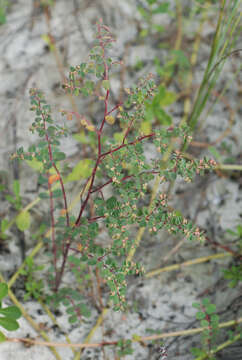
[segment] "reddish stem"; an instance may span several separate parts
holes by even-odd
[[[108,151],[105,153],[101,154],[101,160],[106,156],[119,150],[130,145],[134,145],[139,142],[145,139],[155,136],[155,133],[153,133],[146,135],[142,136],[135,140],[129,143],[125,144],[123,144],[114,149],[112,149]]]
[[[238,253],[229,248],[228,246],[220,244],[217,242],[208,238],[209,237],[205,237],[208,242],[216,247],[222,248],[224,250],[230,253],[239,259],[242,259],[242,256]]]
[[[45,138],[48,144],[48,149],[49,159],[51,162],[57,174],[58,174],[62,192],[64,202],[64,206],[66,219],[66,224],[68,228],[70,225],[69,215],[68,210],[67,199],[63,181],[60,173],[53,159],[51,144],[49,136],[47,132],[46,119],[45,115],[42,110],[41,105],[40,99],[38,97],[38,106],[41,112],[45,133]],[[55,275],[55,290],[57,290],[59,281],[59,275],[57,267],[57,248],[55,240],[55,226],[54,211],[54,207],[53,194],[51,189],[51,185],[48,180],[48,188],[50,196],[50,205],[51,227],[52,250],[52,251],[54,258],[53,263],[54,261]],[[63,256],[65,251],[64,247],[65,245],[63,242],[62,245],[62,250]]]
[[[54,208],[53,195],[51,187],[51,185],[48,181],[48,186],[50,202],[50,208],[51,226],[51,231],[52,247],[52,251],[54,259],[53,260],[55,271],[55,281],[57,278],[58,271],[57,268],[57,250],[55,240],[55,227],[54,212]]]
[[[106,94],[104,101],[105,110],[104,111],[104,116],[98,131],[96,131],[98,139],[98,154],[95,165],[92,172],[91,177],[91,182],[88,191],[87,195],[81,207],[79,214],[75,223],[75,227],[81,226],[80,225],[81,218],[89,200],[93,186],[96,174],[97,169],[101,160],[102,147],[101,146],[101,138],[106,116],[108,115],[108,105],[109,95],[110,93],[108,88]],[[98,37],[100,45],[102,49],[102,55],[104,67],[104,80],[109,80],[109,68],[105,58],[105,44],[102,39],[101,30],[103,28],[107,30],[102,24],[98,24]],[[63,259],[61,267],[58,278],[58,283],[57,288],[59,287],[63,273],[64,273],[65,266],[68,254],[69,249],[71,244],[70,240],[67,241],[65,250],[63,255]],[[115,109],[111,110],[112,111]]]

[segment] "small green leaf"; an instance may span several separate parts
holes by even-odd
[[[209,315],[214,313],[216,310],[216,305],[212,304],[211,304],[207,306],[206,307],[206,311],[208,315],[209,313]]]
[[[43,163],[37,160],[33,159],[34,160],[26,160],[27,164],[32,168],[37,171],[42,172],[43,170]]]
[[[205,298],[202,300],[202,304],[205,306],[209,305],[210,303],[210,302],[209,298]]]
[[[0,317],[0,325],[4,328],[9,331],[14,331],[18,329],[19,327],[19,325],[16,320],[9,318],[3,317],[5,318]]]
[[[79,88],[75,88],[74,91],[74,95],[77,96],[78,96],[80,92]]]
[[[201,312],[196,313],[196,318],[199,320],[201,320],[205,318],[206,316],[206,314],[200,311]]]
[[[12,319],[17,319],[21,317],[21,313],[18,307],[14,306],[10,306],[2,309],[0,309],[0,314],[5,315],[3,316],[8,317]]]
[[[141,130],[144,135],[147,135],[151,133],[152,129],[151,130],[151,125],[150,121],[146,121],[148,120],[144,121],[141,123]]]
[[[76,315],[73,315],[68,318],[69,323],[71,323],[71,324],[76,322],[78,320]]]
[[[159,122],[163,125],[167,125],[168,126],[172,124],[172,121],[171,116],[166,113],[161,107],[157,106],[156,106],[152,109],[154,110],[154,114],[157,118]]]
[[[160,100],[160,106],[168,106],[170,105],[176,101],[177,97],[176,93],[170,91],[166,91],[164,97],[163,96]]]
[[[48,183],[48,181],[47,177],[46,177],[41,174],[40,174],[38,178],[38,184],[41,184],[39,185],[44,184]]]
[[[70,305],[70,301],[68,299],[64,298],[62,301],[63,305],[65,306],[69,306]]]
[[[211,323],[214,324],[212,323],[217,324],[219,321],[219,316],[215,314],[214,314],[212,315],[211,316]]]
[[[114,138],[117,143],[121,143],[124,137],[124,136],[123,132],[116,132],[116,134],[115,132],[113,136]]]
[[[83,159],[74,167],[71,173],[67,176],[66,181],[68,182],[73,181],[77,181],[79,180],[88,178],[91,174],[92,170],[92,160],[90,159]]]
[[[62,190],[60,189],[57,189],[53,190],[52,194],[53,198],[57,198],[62,196]]]
[[[107,209],[111,209],[110,210],[114,208],[118,205],[118,203],[117,199],[113,196],[109,198],[106,203],[107,207]]]
[[[8,287],[6,283],[0,283],[0,302],[6,295],[7,297],[8,291]]]
[[[89,142],[89,140],[85,133],[81,132],[77,134],[72,135],[74,136],[72,137],[77,141],[84,144],[88,144]]]
[[[209,326],[209,322],[206,320],[201,320],[201,322],[200,322],[202,327],[205,327]]]
[[[91,312],[90,311],[86,305],[82,303],[81,303],[76,306],[80,309],[80,313],[84,316],[88,318],[91,316]]]
[[[30,226],[30,213],[27,211],[23,211],[17,216],[16,220],[16,224],[18,228],[20,231],[24,231],[28,229]]]
[[[55,161],[60,161],[65,159],[66,157],[65,153],[61,152],[55,152],[53,155],[54,162]]]
[[[97,261],[94,257],[93,259],[89,259],[88,261],[88,265],[96,265]]]

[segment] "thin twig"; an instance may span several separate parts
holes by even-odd
[[[42,346],[53,347],[61,347],[70,348],[68,347],[77,348],[96,348],[106,346],[115,345],[121,340],[112,341],[108,341],[97,343],[68,344],[64,343],[51,342],[35,340],[31,339],[15,338],[11,338],[7,337],[5,341],[20,343],[24,343]],[[205,330],[209,327],[200,327],[191,329],[178,331],[142,337],[136,336],[132,340],[132,342],[137,342],[142,343],[140,342],[150,341],[167,338],[172,337],[185,336],[192,335],[203,332]],[[222,328],[234,326],[242,322],[242,318],[225,322],[218,325],[219,328]]]

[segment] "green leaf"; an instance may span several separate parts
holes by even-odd
[[[146,135],[150,134],[152,129],[151,130],[151,126],[150,121],[146,121],[148,120],[144,121],[141,123],[141,130],[144,135]]]
[[[111,298],[113,302],[115,305],[119,304],[119,299],[118,295],[113,295],[115,296],[111,296]]]
[[[77,305],[80,310],[82,315],[88,318],[91,316],[91,312],[90,311],[86,305],[82,303],[81,303]]]
[[[75,266],[80,266],[80,259],[74,256],[75,255],[71,255],[68,257],[68,261],[72,264],[77,265]]]
[[[215,312],[216,310],[216,305],[215,304],[211,304],[207,306],[206,307],[206,311],[208,315],[209,313],[209,315]]]
[[[12,319],[17,319],[21,317],[21,312],[18,307],[14,306],[10,306],[3,309],[0,309],[0,314],[5,315],[3,316],[8,317]]]
[[[40,174],[38,178],[38,184],[41,184],[39,185],[44,184],[48,183],[48,181],[47,177],[46,177],[41,174]]]
[[[167,114],[161,107],[157,106],[153,108],[154,112],[154,114],[157,118],[159,122],[163,125],[167,125],[168,126],[172,124],[172,120],[170,116],[170,115]]]
[[[89,259],[88,261],[88,265],[96,265],[97,263],[97,261],[94,257],[93,259]]]
[[[202,304],[205,306],[209,305],[210,303],[210,302],[209,298],[205,298],[202,300]]]
[[[164,97],[163,96],[160,100],[160,106],[168,106],[175,102],[177,98],[177,96],[175,92],[167,91],[166,90]]]
[[[27,164],[32,168],[37,171],[42,172],[43,170],[43,163],[37,160],[33,159],[34,160],[26,160]]]
[[[62,190],[60,189],[57,189],[53,190],[52,194],[53,198],[57,198],[62,196]]]
[[[72,135],[74,136],[72,137],[77,141],[84,144],[88,144],[89,142],[89,140],[85,133],[81,132],[77,134]]]
[[[80,92],[79,88],[75,88],[74,91],[74,95],[77,96],[78,96]]]
[[[124,135],[124,133],[122,132],[116,132],[116,134],[115,132],[113,136],[114,138],[117,143],[121,143],[123,139]]]
[[[68,318],[69,323],[71,323],[71,324],[76,322],[78,320],[76,315],[72,315],[72,316]]]
[[[217,314],[213,314],[212,316],[211,314],[211,322],[212,324],[215,323],[217,324],[219,321],[219,316]]]
[[[0,343],[5,341],[6,339],[5,335],[0,331]]]
[[[206,327],[209,326],[209,322],[206,320],[201,320],[201,322],[200,323],[202,327]]]
[[[64,298],[62,301],[63,305],[65,306],[69,306],[70,305],[70,301],[68,299]]]
[[[0,325],[4,328],[9,331],[14,331],[18,329],[19,327],[19,325],[16,320],[9,318],[3,317],[5,318],[0,317]]]
[[[73,307],[69,307],[66,311],[66,313],[71,315],[75,314],[75,309]]]
[[[61,152],[55,152],[53,155],[54,162],[55,161],[60,161],[65,159],[66,157],[65,153]]]
[[[77,181],[81,179],[85,179],[89,177],[91,175],[92,169],[92,163],[93,163],[91,159],[83,159],[74,167],[72,171],[67,177],[65,181],[69,182],[72,181]]]
[[[24,231],[28,229],[30,226],[30,213],[27,211],[23,211],[17,216],[16,220],[16,224],[18,228],[20,231]]]
[[[118,205],[118,203],[117,199],[113,196],[109,198],[106,203],[107,207],[107,209],[111,209],[110,210],[114,208]]]
[[[0,283],[0,302],[6,295],[7,297],[8,291],[8,287],[6,283]]]
[[[201,312],[196,313],[196,318],[199,320],[201,320],[205,318],[206,316],[206,314],[200,311]]]

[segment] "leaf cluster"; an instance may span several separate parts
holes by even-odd
[[[193,303],[193,307],[199,310],[196,314],[197,321],[198,319],[201,325],[204,329],[201,336],[202,343],[203,349],[195,348],[191,348],[191,351],[194,356],[199,356],[207,354],[210,360],[214,360],[214,357],[209,354],[211,350],[215,347],[215,339],[218,334],[219,330],[218,324],[219,326],[219,317],[216,313],[216,305],[211,303],[208,298],[204,298],[201,303]]]
[[[25,266],[20,272],[20,274],[24,276],[25,282],[24,280],[25,285],[25,289],[26,291],[24,295],[24,299],[25,301],[32,297],[36,299],[43,298],[43,293],[44,283],[42,279],[37,279],[36,276],[36,272],[39,272],[44,269],[44,265],[39,265],[37,266],[34,262],[33,258],[29,257],[28,256],[25,260]]]
[[[21,316],[21,312],[18,307],[14,306],[2,307],[2,299],[8,295],[8,287],[6,283],[0,283],[0,326],[9,331],[14,331],[18,329],[19,325],[17,321]],[[4,334],[0,331],[0,342],[4,342],[6,338]]]

